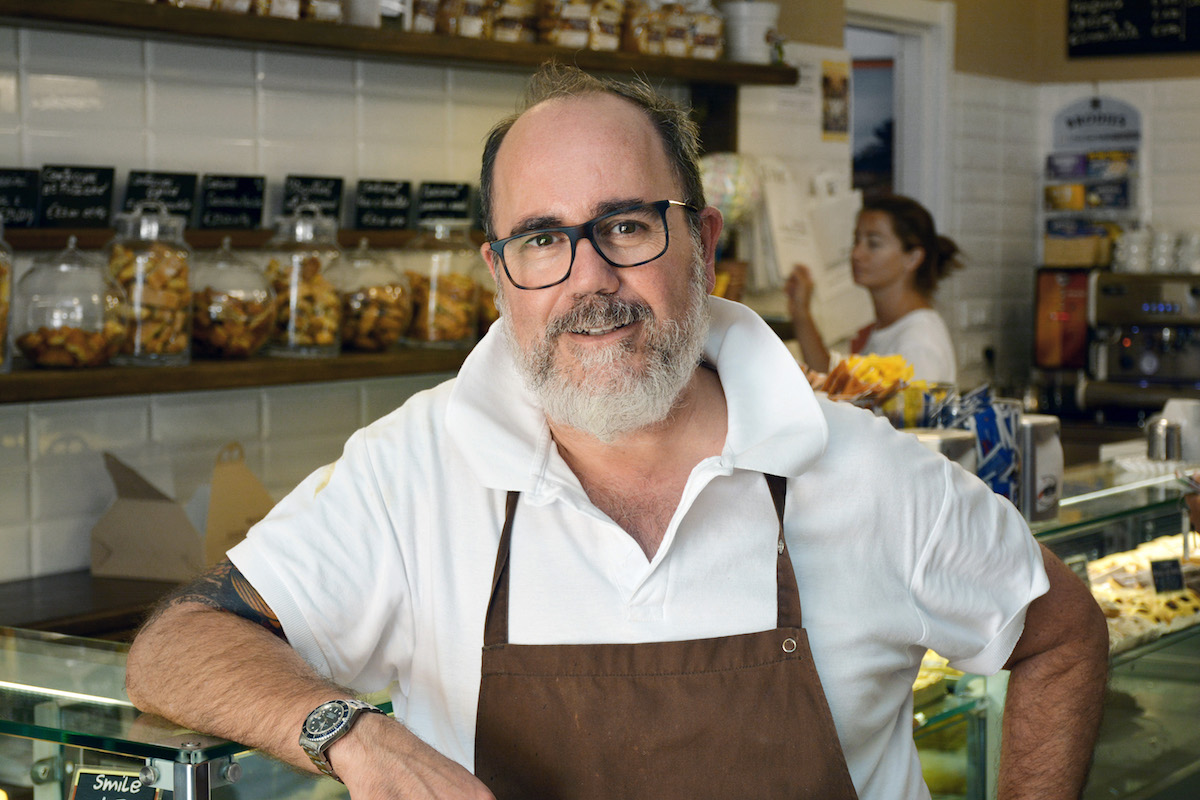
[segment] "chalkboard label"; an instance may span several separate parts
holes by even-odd
[[[459,183],[425,183],[421,185],[417,202],[417,216],[418,220],[439,218],[452,219],[469,219],[471,214],[470,194],[471,184]]]
[[[283,210],[285,215],[292,215],[298,206],[304,204],[312,204],[317,206],[323,215],[332,217],[336,219],[340,217],[344,180],[338,177],[300,176],[290,175],[285,179]]]
[[[158,201],[164,204],[169,213],[190,219],[195,203],[197,180],[196,174],[137,171],[130,171],[123,207],[125,211],[132,211],[139,201]]]
[[[262,224],[265,180],[262,176],[204,175],[201,185],[201,202],[199,227],[210,229],[258,229]]]
[[[32,228],[38,224],[39,181],[39,171],[32,169],[0,169],[0,218],[6,228]]]
[[[356,191],[354,225],[355,229],[370,230],[403,229],[408,227],[411,203],[411,184],[407,181],[364,180],[358,182]]]
[[[70,800],[158,800],[159,794],[158,790],[146,784],[140,779],[138,770],[129,769],[82,767],[76,767],[73,779],[73,786]]]
[[[40,226],[52,228],[59,227],[81,228],[109,226],[113,200],[114,168],[55,165],[42,166],[40,177]]]
[[[1184,590],[1184,583],[1181,564],[1178,559],[1151,561],[1151,570],[1155,591],[1161,593],[1179,591]]]
[[[1067,7],[1067,40],[1069,57],[1134,55],[1200,51],[1200,6],[1191,0],[1070,0]]]

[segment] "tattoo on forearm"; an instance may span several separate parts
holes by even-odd
[[[226,558],[217,564],[190,584],[175,591],[163,601],[161,608],[187,603],[198,603],[229,612],[262,626],[275,635],[286,640],[281,624],[273,611],[238,569]]]

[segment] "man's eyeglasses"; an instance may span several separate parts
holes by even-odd
[[[526,232],[488,243],[490,248],[499,259],[510,281],[518,288],[528,290],[542,289],[561,283],[569,277],[579,239],[587,239],[606,262],[614,267],[636,267],[657,259],[667,251],[669,243],[668,209],[676,206],[695,213],[700,209],[679,201],[664,200],[638,205],[606,213],[579,225],[540,229]]]

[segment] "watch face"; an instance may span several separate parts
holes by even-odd
[[[344,701],[336,700],[325,703],[310,714],[306,720],[304,728],[306,734],[313,738],[321,738],[334,730],[346,719],[350,710],[348,705]]]

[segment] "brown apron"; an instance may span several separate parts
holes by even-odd
[[[784,479],[766,475],[779,519],[776,630],[687,641],[628,644],[513,645],[508,643],[508,563],[517,492],[510,492],[486,620],[475,747],[476,774],[500,800],[598,800],[731,798],[857,800],[801,621],[799,593],[783,533]]]

